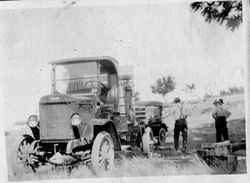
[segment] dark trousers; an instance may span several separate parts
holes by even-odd
[[[228,136],[228,131],[226,119],[225,117],[219,117],[215,120],[216,136],[216,141],[218,142],[222,142],[222,136],[224,141],[229,139]]]
[[[187,150],[186,149],[187,141],[187,123],[186,119],[180,119],[175,121],[174,136],[175,150],[178,150],[179,148],[179,138],[180,132],[182,133],[183,141],[183,151]]]

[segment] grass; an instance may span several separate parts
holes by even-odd
[[[111,177],[120,177],[125,176],[125,177],[148,176],[154,176],[177,175],[198,175],[211,174],[213,173],[207,165],[195,156],[184,156],[180,158],[176,157],[155,157],[150,159],[145,157],[145,155],[139,150],[137,151],[131,151],[132,155],[121,153],[116,160],[116,165],[112,172],[104,176]],[[35,174],[30,171],[29,173],[26,173],[23,168],[18,165],[15,158],[16,147],[19,141],[14,134],[19,134],[21,132],[15,132],[13,135],[11,132],[6,138],[7,143],[6,147],[7,151],[8,177],[10,181],[27,180],[38,180],[57,179],[80,178],[92,178],[97,176],[92,174],[91,170],[86,167],[88,166],[80,166],[72,170],[72,172],[70,173],[64,169],[55,169],[51,166],[46,166],[39,168]]]
[[[114,169],[113,173],[117,176],[119,177],[123,176],[127,177],[134,176],[156,176],[177,175],[195,175],[212,174],[212,172],[210,168],[205,164],[197,157],[189,156],[175,159],[163,158],[155,158],[147,159],[140,157],[135,157],[131,159],[130,160],[126,159],[122,162],[122,165]]]
[[[110,172],[104,175],[104,177],[127,177],[150,176],[156,176],[179,175],[196,175],[213,174],[214,172],[203,162],[197,157],[188,157],[184,160],[176,159],[177,160],[169,159],[155,158],[149,159],[144,157],[140,157],[128,158],[122,157],[116,165],[114,169]],[[26,180],[39,180],[58,179],[81,178],[95,178],[96,176],[92,174],[91,170],[84,166],[80,166],[72,170],[70,174],[64,169],[60,169],[56,170],[51,167],[48,167],[41,169],[36,173],[24,174],[17,176],[13,177],[9,177],[9,181]]]
[[[116,165],[112,172],[106,175],[108,177],[119,177],[154,176],[177,175],[194,175],[221,174],[228,173],[228,165],[221,161],[221,166],[212,169],[208,166],[196,156],[188,155],[180,157],[181,156],[173,156],[172,152],[173,142],[168,142],[167,146],[171,148],[163,152],[167,153],[163,156],[156,156],[150,159],[145,157],[141,151],[131,151],[132,155],[123,156],[124,154],[120,155],[116,160]],[[20,166],[17,165],[14,158],[12,158],[15,152],[14,143],[10,146],[7,146],[8,156],[7,158],[8,162],[9,180],[36,180],[57,179],[80,178],[90,178],[97,177],[85,166],[80,166],[72,170],[70,174],[64,169],[54,169],[50,166],[40,168],[36,174],[31,173],[27,175]],[[188,137],[188,151],[190,152],[196,149],[196,146],[202,143],[211,143],[215,142],[215,131],[214,124],[209,124],[202,127],[189,130]],[[245,120],[243,119],[228,121],[228,124],[230,138],[236,141],[245,137]],[[10,134],[7,137],[7,141],[12,141],[14,136]],[[171,130],[168,135],[173,137],[173,133]]]

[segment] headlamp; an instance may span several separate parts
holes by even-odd
[[[71,118],[71,123],[73,126],[77,126],[81,124],[82,119],[80,115],[78,114],[74,114]]]
[[[31,115],[28,119],[28,126],[32,127],[32,128],[37,126],[38,124],[38,117],[35,115]]]

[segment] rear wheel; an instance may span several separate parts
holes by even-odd
[[[162,127],[159,131],[159,138],[158,139],[159,145],[162,145],[160,146],[164,145],[164,144],[166,140],[166,135],[167,133],[165,129],[163,128]]]
[[[142,138],[143,150],[144,153],[148,155],[148,157],[152,157],[153,155],[154,145],[154,141],[152,129],[149,127],[148,126],[145,130],[145,131]]]
[[[111,170],[113,168],[114,162],[114,147],[112,139],[108,132],[103,131],[99,133],[98,134],[95,139],[93,144],[91,158],[92,164],[92,168],[93,172],[97,175],[100,175]]]

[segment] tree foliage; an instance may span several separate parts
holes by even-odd
[[[152,90],[152,93],[157,94],[161,94],[159,95],[163,96],[164,100],[166,100],[166,98],[165,98],[168,93],[172,92],[175,88],[176,84],[174,80],[174,77],[172,76],[167,76],[167,79],[164,75],[163,77],[156,80],[154,84],[150,86]]]
[[[225,90],[221,90],[219,94],[221,96],[226,96],[234,94],[244,93],[244,87],[240,86],[242,87],[238,87],[234,86],[235,87],[229,87],[227,91]]]
[[[190,94],[191,94],[199,99],[201,99],[201,97],[195,92],[196,88],[195,84],[193,83],[189,84],[186,84],[186,87],[184,88],[185,92],[189,93]]]
[[[204,18],[205,16],[205,21],[209,23],[213,21],[215,21],[221,24],[225,22],[227,27],[231,29],[232,31],[239,26],[242,22],[242,1],[240,0],[235,0],[233,1],[221,1],[205,2],[207,1],[199,2],[194,2],[190,4],[191,8],[194,12],[199,11]]]
[[[190,90],[192,91],[196,89],[196,88],[194,83],[190,84],[186,84],[186,87]]]

